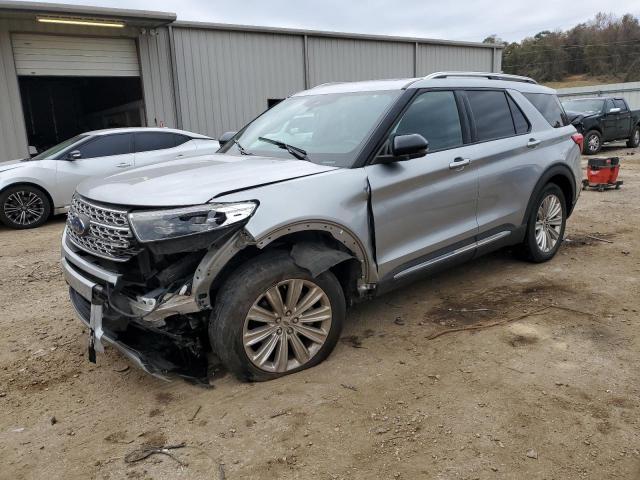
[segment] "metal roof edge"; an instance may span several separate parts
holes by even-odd
[[[63,15],[76,15],[90,16],[96,18],[128,19],[143,20],[159,20],[165,23],[171,23],[175,21],[177,17],[176,13],[154,11],[112,8],[40,2],[30,2],[11,0],[0,0],[0,15],[4,12],[56,14]]]
[[[432,44],[450,46],[462,46],[503,50],[504,46],[499,44],[495,44],[437,39],[418,37],[407,37],[388,35],[378,35],[358,33],[340,32],[316,30],[275,27],[265,26],[217,23],[192,21],[184,21],[178,20],[171,25],[175,28],[187,28],[209,30],[234,31],[296,35],[335,38],[398,42],[401,43],[409,43]]]

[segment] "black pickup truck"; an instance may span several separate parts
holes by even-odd
[[[578,131],[584,135],[584,142],[583,153],[589,155],[598,153],[604,143],[619,140],[626,140],[628,147],[637,148],[640,144],[640,110],[631,110],[624,98],[606,97],[599,97],[595,98],[565,99],[562,103],[569,120]]]

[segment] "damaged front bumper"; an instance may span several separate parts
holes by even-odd
[[[105,269],[73,248],[64,234],[62,241],[62,257],[61,261],[64,277],[70,288],[70,298],[78,318],[90,329],[89,348],[89,359],[95,362],[95,351],[103,352],[103,344],[112,345],[135,365],[151,375],[164,380],[177,376],[200,383],[207,383],[207,362],[205,349],[198,338],[181,337],[180,326],[172,332],[165,329],[165,319],[173,318],[187,324],[186,315],[202,311],[192,296],[179,291],[166,301],[156,305],[156,299],[151,296],[126,300],[133,315],[123,316],[109,306],[109,292],[116,291],[121,287],[122,275]]]

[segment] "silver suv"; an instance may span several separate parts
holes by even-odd
[[[494,74],[443,72],[416,79],[327,84],[296,94],[270,109],[236,133],[224,134],[218,154],[135,169],[102,179],[90,179],[77,187],[62,243],[62,264],[73,304],[82,321],[90,327],[89,354],[92,361],[105,342],[113,345],[151,374],[162,377],[173,375],[204,381],[217,361],[244,380],[268,380],[316,365],[329,355],[339,338],[348,307],[359,300],[379,295],[404,283],[505,246],[517,246],[531,262],[551,260],[561,244],[566,223],[580,192],[580,135],[569,125],[555,92],[528,78]]]

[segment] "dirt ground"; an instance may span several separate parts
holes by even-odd
[[[328,360],[314,369],[264,384],[242,384],[229,375],[215,379],[210,390],[180,381],[166,383],[139,372],[111,349],[93,365],[86,360],[86,333],[72,313],[58,263],[63,219],[56,219],[37,231],[0,231],[0,479],[456,479],[640,479],[640,152],[609,147],[603,154],[621,155],[623,187],[619,191],[583,192],[576,211],[567,225],[567,241],[553,261],[539,266],[520,262],[509,252],[499,252],[352,309],[340,345]],[[143,446],[186,444],[172,451],[176,458],[157,454],[135,463],[125,463],[124,456]],[[450,328],[479,325],[505,320],[513,320],[494,327],[429,337]]]

